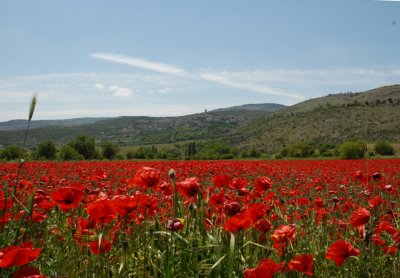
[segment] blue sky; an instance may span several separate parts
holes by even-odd
[[[27,117],[30,98],[33,92],[39,92],[38,106],[33,119],[53,119],[133,115],[165,116],[190,114],[234,105],[271,102],[291,105],[307,99],[334,93],[366,90],[381,86],[400,83],[400,1],[344,0],[309,0],[299,1],[279,0],[240,1],[236,0],[168,1],[102,1],[0,0],[0,121]]]

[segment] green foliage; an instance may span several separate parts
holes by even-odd
[[[57,150],[55,145],[52,140],[48,140],[39,144],[36,150],[34,151],[33,156],[34,159],[43,160],[53,160],[56,158],[56,154]]]
[[[367,146],[365,142],[361,141],[348,141],[341,144],[338,149],[340,156],[345,159],[354,159],[363,158],[367,151]]]
[[[279,159],[285,157],[303,158],[312,156],[315,154],[315,150],[313,146],[310,144],[303,143],[298,141],[293,143],[287,147],[282,148],[279,152],[275,157]]]
[[[82,155],[84,159],[95,159],[99,156],[96,150],[95,143],[95,141],[93,137],[89,137],[85,135],[78,135],[75,139],[71,140],[68,144],[69,145],[74,149],[81,155]]]
[[[287,157],[289,154],[289,149],[286,147],[282,148],[279,152],[279,158]]]
[[[85,158],[74,149],[74,148],[67,144],[68,145],[64,145],[60,150],[58,154],[58,159],[63,160],[81,160]]]
[[[142,146],[144,147],[139,147],[136,151],[132,152],[129,156],[131,160],[131,158],[142,159],[155,159],[157,154],[158,150],[155,146],[147,147]]]
[[[196,144],[195,142],[190,142],[187,146],[187,150],[185,154],[186,158],[189,159],[193,158],[196,154],[197,153]]]
[[[374,146],[374,150],[377,154],[385,156],[386,155],[394,155],[395,153],[393,146],[388,142],[384,141],[380,141]]]
[[[242,157],[245,158],[259,158],[261,156],[261,152],[257,149],[253,147],[252,148],[244,150],[242,153]]]
[[[303,143],[304,142],[293,142],[288,148],[288,155],[291,157],[310,157],[314,152],[314,150],[311,145]]]
[[[224,140],[208,140],[210,141],[203,142],[200,144],[198,144],[196,156],[193,158],[198,159],[231,159],[235,157],[236,150],[226,141]]]
[[[115,159],[119,151],[119,146],[113,142],[109,141],[104,141],[101,146],[102,150],[102,157],[110,160]]]
[[[23,158],[26,154],[22,148],[17,146],[11,145],[12,146],[8,146],[0,152],[0,158],[6,160],[15,160],[21,158]]]
[[[158,151],[157,156],[160,159],[165,159],[172,160],[181,159],[182,157],[182,155],[181,150],[179,146],[175,146],[173,147],[166,147],[162,148]]]
[[[333,157],[335,155],[334,150],[336,146],[332,144],[321,144],[318,148],[319,154],[320,156],[325,157]]]

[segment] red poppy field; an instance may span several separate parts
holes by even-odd
[[[306,277],[397,277],[400,272],[400,215],[399,202],[400,160],[375,159],[371,160],[281,161],[183,161],[134,162],[130,161],[112,162],[29,162],[21,164],[0,163],[0,277]]]

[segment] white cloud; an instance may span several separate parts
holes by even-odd
[[[96,59],[112,62],[120,64],[124,64],[153,71],[160,72],[166,74],[173,75],[181,77],[186,77],[189,75],[182,69],[171,65],[155,62],[149,61],[144,59],[133,57],[114,54],[108,53],[91,53],[90,56]]]
[[[349,91],[361,91],[385,85],[397,83],[400,70],[396,69],[379,69],[381,70],[366,68],[339,68],[337,69],[273,69],[271,70],[261,69],[245,71],[214,71],[206,70],[201,73],[201,78],[235,88],[264,94],[275,95],[298,100],[325,95],[329,93],[335,93]]]
[[[265,94],[282,96],[300,100],[305,98],[299,95],[289,93],[281,89],[271,87],[265,84],[260,84],[249,82],[242,80],[238,80],[234,78],[228,73],[202,73],[201,76],[202,79],[219,83],[233,88]]]
[[[157,90],[158,93],[163,94],[168,94],[174,91],[176,89],[172,88],[161,88]]]
[[[96,83],[94,87],[96,88],[94,89],[101,91],[105,90],[105,86],[99,83]]]
[[[182,115],[204,111],[204,108],[210,109],[250,103],[274,102],[291,105],[301,100],[333,93],[352,91],[363,91],[385,85],[396,84],[400,82],[400,68],[394,68],[292,69],[261,69],[241,71],[233,71],[203,70],[190,76],[198,78],[183,78],[173,75],[160,74],[156,72],[140,73],[98,73],[88,72],[54,73],[49,74],[0,78],[0,121],[27,117],[30,99],[33,92],[39,92],[39,100],[34,119],[64,118],[84,116],[100,117],[105,116],[136,115],[161,116],[174,115]]]
[[[117,88],[114,93],[114,96],[119,97],[124,97],[122,98],[130,97],[133,93],[133,91],[131,89],[127,88]]]
[[[393,70],[392,73],[393,75],[397,75],[400,76],[400,70]]]

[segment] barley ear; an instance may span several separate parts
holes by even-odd
[[[31,120],[33,116],[34,111],[37,103],[38,93],[34,93],[31,99],[29,112],[29,116],[28,121],[32,121]]]

